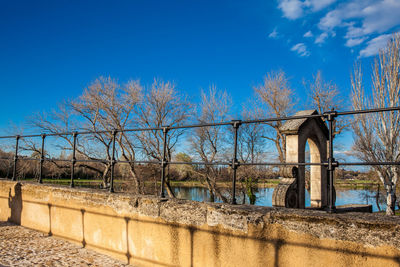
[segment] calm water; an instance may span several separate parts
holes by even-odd
[[[379,211],[378,207],[376,203],[376,191],[371,189],[372,190],[364,189],[353,189],[349,190],[345,189],[337,189],[336,198],[336,205],[355,204],[371,204],[373,207],[373,211]],[[210,201],[208,190],[204,188],[200,187],[174,187],[174,192],[178,198],[187,199],[198,201]],[[256,193],[256,205],[263,206],[272,206],[272,196],[274,188],[259,188]],[[379,203],[381,210],[385,210],[385,201],[384,197],[381,192]],[[308,192],[306,189],[306,206],[310,206],[310,197]],[[242,203],[243,199],[243,195],[237,198],[237,203]],[[246,204],[250,203],[249,202],[247,196],[245,200]]]

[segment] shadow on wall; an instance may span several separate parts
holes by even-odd
[[[11,215],[8,219],[8,221],[18,224],[21,224],[21,216],[23,205],[22,200],[21,187],[22,187],[20,183],[16,183],[14,187],[14,196],[12,196],[11,188],[10,187],[8,201],[8,205],[11,211]]]

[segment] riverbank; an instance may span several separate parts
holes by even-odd
[[[352,180],[335,180],[335,187],[338,189],[376,189],[380,183],[379,181],[369,180],[359,180],[356,179]],[[206,184],[200,181],[196,180],[190,181],[170,181],[171,187],[206,187]],[[84,187],[100,187],[102,180],[80,179],[75,179],[74,182],[75,186]],[[279,179],[263,179],[258,181],[255,187],[262,188],[272,188],[276,187],[279,183]],[[63,185],[70,185],[70,179],[43,179],[43,183]],[[225,182],[218,182],[217,185],[218,187],[227,188],[231,187],[231,181]],[[114,182],[117,187],[121,185],[129,183],[129,181],[116,179]],[[154,185],[154,182],[145,182],[145,184]],[[34,181],[34,179],[24,179],[24,181]],[[238,181],[236,185],[241,186],[241,182]],[[400,185],[397,186],[400,188]]]

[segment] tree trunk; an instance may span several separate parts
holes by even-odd
[[[224,203],[228,203],[228,199],[224,196],[220,190],[217,185],[217,178],[220,174],[221,175],[218,171],[213,168],[210,168],[209,171],[210,172],[208,176],[207,174],[207,178],[209,179],[212,190],[215,198],[215,196],[222,200]]]
[[[167,191],[168,196],[171,198],[176,198],[175,194],[174,194],[169,182],[169,180],[166,176],[165,183],[166,186],[165,187]]]
[[[229,201],[222,193],[217,186],[215,182],[213,185],[213,190],[217,196],[218,197],[225,203],[228,203]]]
[[[378,207],[378,210],[381,211],[381,208],[379,204],[380,189],[380,184],[378,184],[378,186],[376,196],[375,198],[377,207]]]
[[[102,183],[102,188],[106,188],[108,187],[108,183],[109,179],[108,178],[108,174],[110,169],[110,165],[107,164],[104,171],[103,170]]]
[[[215,196],[213,188],[211,185],[211,184],[210,180],[208,176],[205,177],[205,178],[207,186],[210,196],[210,202],[215,202]]]
[[[386,185],[386,215],[394,215],[395,213],[395,204],[396,200],[395,187],[392,183]]]
[[[176,198],[175,194],[174,193],[170,184],[170,180],[169,177],[170,179],[169,173],[170,175],[170,169],[168,164],[167,167],[165,177],[165,188],[167,191],[168,196],[171,198]]]
[[[133,179],[134,183],[134,191],[136,194],[140,194],[144,192],[143,188],[141,188],[141,186],[140,181],[138,177],[134,166],[133,163],[128,165],[130,165],[130,173]]]

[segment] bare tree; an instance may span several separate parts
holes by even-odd
[[[293,98],[294,95],[288,84],[288,79],[283,71],[279,71],[277,72],[269,72],[264,78],[263,83],[255,87],[254,90],[257,98],[264,104],[265,116],[270,117],[277,117],[288,116],[292,111],[295,102]],[[286,154],[286,140],[280,129],[282,125],[282,121],[266,123],[274,129],[263,136],[263,137],[273,142],[278,152],[278,157],[280,162],[284,162]]]
[[[179,94],[174,84],[170,82],[165,82],[158,80],[154,80],[153,84],[146,91],[140,104],[136,110],[137,122],[140,127],[147,128],[158,128],[168,126],[177,126],[185,124],[189,119],[191,115],[191,105],[184,95]],[[163,132],[159,130],[152,130],[150,131],[143,131],[137,134],[137,137],[141,144],[141,148],[144,152],[145,156],[151,159],[159,161],[163,160]],[[184,131],[173,129],[168,131],[166,146],[167,153],[166,157],[169,162],[172,158],[172,154],[179,139],[182,135]],[[169,184],[168,174],[167,176],[166,183],[166,188],[169,196],[174,197],[173,193]]]
[[[239,161],[246,163],[254,163],[259,162],[262,157],[266,157],[265,149],[266,145],[266,141],[263,137],[266,133],[264,125],[256,123],[257,124],[245,124],[241,125],[238,135],[238,153]],[[256,198],[255,192],[257,188],[258,179],[262,173],[265,174],[265,167],[250,165],[243,165],[238,170],[238,176],[239,180],[242,184],[243,204],[245,203],[246,195],[249,199],[250,204],[255,204]],[[247,104],[243,106],[242,115],[243,120],[254,120],[263,117],[263,111],[257,104],[250,100]]]
[[[265,128],[262,124],[256,123],[250,124],[243,124],[240,128],[238,139],[238,154],[241,162],[252,163],[258,162],[261,156],[265,155],[264,151],[265,145],[265,138],[262,138],[266,135]],[[256,103],[251,102],[246,105],[248,106],[243,106],[242,112],[242,116],[243,120],[251,120],[258,119],[264,116],[263,111]]]
[[[104,188],[108,183],[108,176],[111,166],[112,131],[117,130],[121,131],[132,126],[134,120],[133,115],[133,111],[140,98],[141,88],[138,82],[132,81],[122,86],[114,79],[110,78],[100,77],[93,82],[86,88],[81,96],[74,100],[61,104],[58,109],[53,111],[49,114],[43,114],[34,117],[31,121],[38,128],[48,133],[70,132],[75,130],[92,131],[96,133],[79,136],[76,152],[85,159],[94,160],[102,160],[100,165],[92,165],[79,163],[80,166],[84,165],[102,174]],[[135,146],[131,139],[124,133],[120,133],[117,139],[119,145],[121,156],[124,160],[131,161],[135,160]],[[73,141],[70,135],[63,135],[59,137],[68,143],[68,147],[63,146],[63,150],[71,150]],[[136,190],[139,190],[139,180],[136,174],[133,164],[130,164],[130,169],[131,175],[135,183]],[[102,166],[100,169],[93,166]]]
[[[313,81],[303,81],[304,86],[308,89],[308,96],[311,101],[311,105],[315,107],[320,114],[322,114],[327,111],[334,110],[338,110],[342,109],[344,105],[342,100],[337,96],[339,96],[339,92],[336,84],[331,81],[326,81],[323,79],[321,71],[318,71],[313,77]],[[334,121],[333,130],[333,134],[334,136],[339,134],[345,129],[349,126],[349,122],[343,117]],[[325,122],[326,119],[323,116],[322,118]]]
[[[365,93],[362,83],[362,72],[360,66],[356,64],[352,78],[352,103],[355,110],[371,108],[395,107],[400,105],[400,36],[395,34],[384,50],[380,50],[379,57],[375,61],[372,76],[372,86],[370,95]],[[352,127],[354,131],[355,137],[354,149],[360,159],[366,162],[384,162],[393,161],[398,162],[400,159],[400,113],[397,111],[374,113],[358,115],[353,122]],[[395,192],[399,174],[398,166],[380,166],[376,165],[372,167],[377,173],[386,190],[386,215],[394,215],[396,196]]]
[[[52,134],[75,131],[80,128],[79,124],[80,122],[75,118],[69,102],[62,102],[57,109],[54,109],[49,112],[39,113],[29,119],[29,124],[46,134]],[[78,139],[76,150],[78,154],[89,160],[99,160],[99,158],[89,152],[88,145],[83,139]],[[61,135],[55,142],[57,148],[64,150],[71,150],[73,145],[72,135]],[[88,164],[80,163],[80,165],[89,168],[91,168],[105,178],[109,168],[108,163],[102,162],[99,168]],[[24,140],[24,147],[23,149],[38,153],[41,153],[40,145],[35,142]],[[63,166],[59,164],[55,159],[51,162],[61,169]],[[69,146],[62,145],[62,141],[66,142]],[[49,158],[51,156],[46,154],[45,156]],[[103,185],[107,182],[103,181]]]
[[[196,128],[194,133],[191,137],[191,146],[197,158],[206,163],[214,163],[220,161],[226,157],[226,138],[230,131],[224,127],[220,127],[202,127]],[[229,113],[231,106],[231,100],[226,91],[218,91],[215,86],[211,86],[206,94],[203,90],[201,96],[201,101],[198,107],[197,123],[215,123],[228,120],[230,118]],[[211,201],[215,201],[215,197],[218,197],[225,202],[228,202],[227,197],[223,195],[220,189],[217,185],[217,179],[219,176],[218,167],[210,165],[205,165],[204,170],[198,173],[203,177],[209,192]]]
[[[80,117],[85,118],[85,122],[79,128],[89,131],[106,131],[103,133],[96,133],[92,135],[83,136],[89,141],[93,141],[100,144],[104,149],[107,162],[109,162],[111,158],[112,130],[119,130],[120,132],[116,140],[119,146],[120,157],[124,160],[129,162],[129,170],[134,182],[134,189],[138,192],[140,188],[140,181],[136,173],[134,164],[131,162],[135,160],[135,150],[136,148],[133,137],[122,131],[134,125],[134,109],[139,102],[141,97],[141,87],[138,81],[130,81],[122,87],[115,79],[100,77],[91,84],[77,100],[70,102],[70,106]],[[105,169],[103,173],[103,180],[106,181],[107,174],[111,168],[110,164],[106,163]]]

